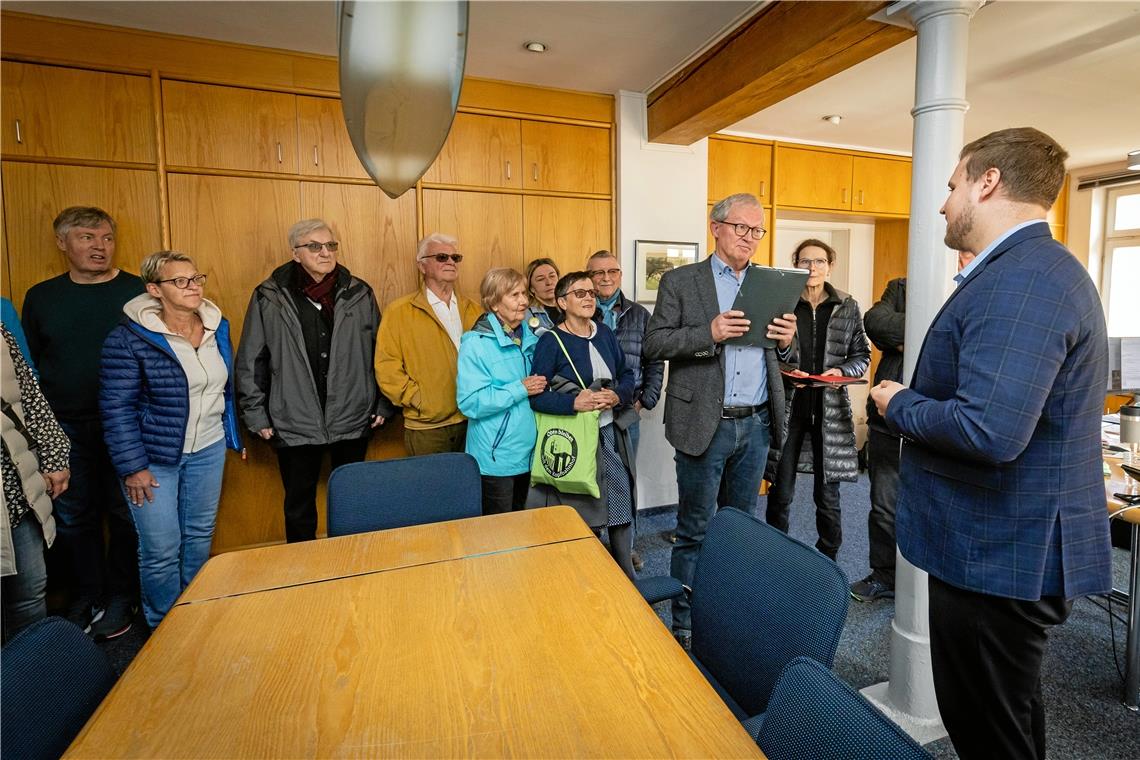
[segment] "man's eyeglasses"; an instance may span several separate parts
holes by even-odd
[[[572,289],[574,290],[569,290],[562,295],[563,298],[572,295],[577,299],[596,298],[596,291],[592,289]]]
[[[178,277],[156,281],[156,284],[171,283],[178,289],[189,289],[191,284],[193,284],[199,287],[203,287],[207,279],[207,274],[198,274],[192,277]]]
[[[718,223],[731,226],[737,236],[742,238],[750,234],[753,240],[760,240],[766,235],[766,229],[762,227],[752,227],[743,223],[735,223],[727,221],[718,221]]]
[[[314,241],[294,247],[294,249],[306,248],[311,252],[315,254],[319,253],[324,246],[331,253],[337,252],[340,244],[336,241],[331,241],[324,243]]]
[[[449,260],[458,265],[463,259],[463,255],[458,253],[450,254],[440,253],[438,254],[429,255],[418,258],[421,261],[432,259],[441,264],[445,263]]]
[[[615,278],[621,274],[622,270],[619,268],[610,268],[612,269],[596,270],[592,270],[587,273],[592,278],[596,279],[607,275],[611,278]]]
[[[828,265],[829,261],[826,259],[799,259],[798,264],[799,268],[805,269],[822,268]]]

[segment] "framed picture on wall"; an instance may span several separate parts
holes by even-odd
[[[699,256],[698,244],[690,242],[676,242],[645,240],[635,240],[635,268],[634,297],[638,303],[655,303],[660,279],[665,272],[687,264],[695,263]]]

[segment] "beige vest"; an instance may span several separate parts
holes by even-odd
[[[27,440],[7,414],[0,413],[3,441],[19,474],[26,496],[34,514],[42,526],[45,541],[49,547],[55,539],[55,524],[52,515],[52,502],[46,491],[46,484],[39,470],[39,460],[36,452],[30,448]],[[25,421],[19,385],[14,365],[6,344],[0,341],[0,393],[21,423]],[[3,505],[4,517],[0,522],[0,575],[6,576],[16,573],[15,561],[6,498]],[[23,519],[30,519],[30,515],[25,515]]]

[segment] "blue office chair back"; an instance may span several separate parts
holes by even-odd
[[[929,754],[896,724],[819,662],[807,657],[798,657],[785,667],[772,694],[757,739],[758,744],[770,760],[919,760],[931,758]]]
[[[117,677],[103,653],[79,627],[61,618],[50,617],[33,624],[16,635],[0,652],[0,671],[2,679],[3,697],[0,706],[0,757],[24,760],[60,758],[114,684]]]
[[[735,703],[734,710],[742,719],[764,712],[777,677],[788,662],[803,654],[831,666],[848,610],[849,590],[847,578],[833,560],[752,516],[735,509],[722,509],[712,518],[696,564],[691,601],[693,657]]]
[[[343,465],[333,470],[328,483],[328,535],[332,537],[477,516],[481,515],[481,479],[476,459],[465,453],[442,453],[429,455]]]

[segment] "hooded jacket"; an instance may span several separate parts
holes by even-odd
[[[242,448],[234,401],[232,351],[228,323],[216,305],[204,299],[198,313],[207,331],[202,345],[213,339],[228,373],[220,411],[207,399],[190,399],[188,378],[166,334],[150,328],[159,301],[144,293],[125,304],[123,321],[111,331],[104,343],[101,357],[99,401],[105,441],[118,477],[123,478],[148,468],[152,462],[172,465],[179,461],[183,453],[189,425],[202,425],[198,414],[220,414],[224,438],[228,447],[239,452]]]
[[[499,318],[484,313],[471,329],[462,336],[458,359],[457,388],[457,406],[469,421],[465,450],[476,459],[484,476],[511,476],[529,472],[536,438],[536,425],[528,394],[521,381],[530,374],[537,337],[523,322],[521,345],[517,345],[504,331]]]
[[[337,279],[325,402],[322,409],[304,338],[296,299],[290,290],[294,261],[290,261],[274,270],[252,293],[234,366],[239,408],[246,427],[253,432],[272,427],[275,434],[272,443],[281,446],[322,445],[366,436],[373,414],[389,418],[397,411],[379,391],[373,366],[380,312],[371,287],[338,264],[334,273]]]

